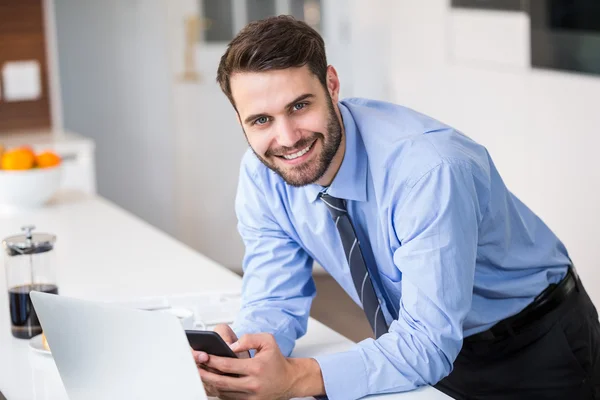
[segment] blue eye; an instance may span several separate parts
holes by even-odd
[[[296,111],[303,109],[308,104],[306,103],[298,103],[294,105],[293,108]]]
[[[259,118],[254,121],[254,124],[258,125],[262,125],[266,124],[269,120],[269,118],[264,116]]]

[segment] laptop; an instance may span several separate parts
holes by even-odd
[[[31,292],[31,299],[47,340],[57,367],[70,400],[142,400],[160,400],[169,399],[192,400],[207,400],[206,395],[183,328],[176,316],[166,313],[160,313],[133,309],[39,292]]]

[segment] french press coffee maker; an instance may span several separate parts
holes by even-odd
[[[22,226],[23,234],[12,236],[3,240],[2,244],[5,251],[5,262],[6,278],[8,291],[12,333],[15,338],[29,339],[43,332],[41,326],[30,299],[30,291],[37,291],[58,294],[58,286],[56,281],[54,244],[57,236],[45,233],[33,233],[34,226]]]

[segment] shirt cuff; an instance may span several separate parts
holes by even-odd
[[[260,331],[246,326],[241,325],[237,325],[234,323],[231,327],[234,332],[238,338],[238,339],[242,337],[245,334],[249,334],[260,333]],[[251,349],[253,350],[249,350],[250,358],[254,358],[256,351],[257,350]]]
[[[343,352],[314,357],[320,366],[324,382],[325,390],[329,400],[346,400],[350,398],[360,398],[365,396],[369,393],[367,382],[366,368],[359,349]]]
[[[231,327],[238,339],[245,334],[249,334],[262,333],[266,332],[268,333],[272,333],[283,355],[287,357],[291,354],[295,346],[295,340],[291,338],[289,332],[282,329],[274,331],[264,330],[256,325],[249,327],[244,324],[238,324],[240,325],[234,323]],[[250,356],[253,358],[256,352],[255,350],[250,350]]]
[[[235,324],[235,323],[230,326],[238,338],[238,339],[242,337],[245,334],[251,334],[260,333],[260,329],[255,328],[246,325],[240,324]]]

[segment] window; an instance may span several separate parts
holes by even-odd
[[[322,27],[322,0],[247,0],[243,1],[237,0],[200,0],[200,8],[204,23],[202,28],[203,32],[203,41],[207,43],[228,43],[239,30],[249,22],[276,15],[291,15],[300,20],[304,21],[319,32]]]
[[[270,16],[276,15],[276,5],[274,0],[246,0],[246,10],[247,17],[246,21],[249,22],[258,20],[263,19]]]
[[[233,7],[232,0],[203,0],[201,6],[201,11],[203,14],[205,23],[203,24],[204,34],[204,40],[207,42],[227,42],[233,39]]]
[[[596,0],[536,0],[530,2],[531,30],[531,47],[532,63],[533,67],[600,75],[600,2]]]

